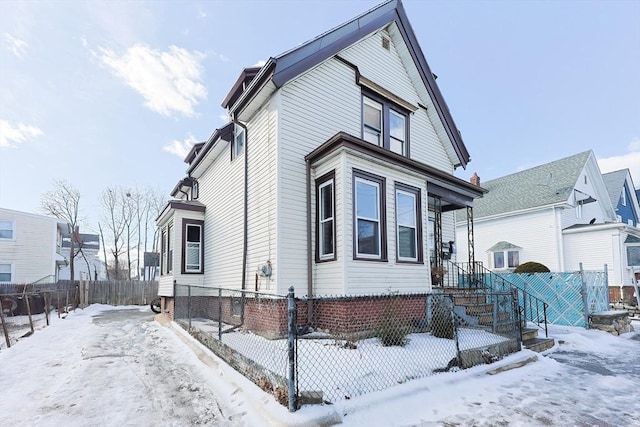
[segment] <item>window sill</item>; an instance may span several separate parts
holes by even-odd
[[[377,262],[388,262],[388,259],[386,258],[375,258],[357,257],[357,256],[353,258],[354,261],[358,261]]]

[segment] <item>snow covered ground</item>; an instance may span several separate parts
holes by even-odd
[[[499,426],[623,426],[640,425],[640,332],[615,337],[600,331],[551,326],[550,333],[559,343],[545,355],[524,351],[492,364],[407,382],[384,390],[326,406],[307,406],[292,414],[174,325],[159,325],[148,308],[93,305],[84,310],[76,310],[63,320],[52,315],[52,325],[0,351],[0,424],[30,426],[177,426],[206,425],[227,426],[314,425],[321,421],[341,422],[346,426]],[[522,367],[488,375],[498,367],[507,366],[533,357],[537,360]],[[640,331],[640,322],[634,322],[635,331]]]

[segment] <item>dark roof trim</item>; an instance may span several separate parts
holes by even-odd
[[[242,88],[252,80],[256,75],[260,71],[261,67],[248,67],[244,68],[240,75],[225,98],[222,103],[223,108],[227,108],[228,105],[232,105],[233,103],[238,97],[242,92]]]
[[[231,111],[235,112],[236,115],[244,109],[244,108],[267,83],[272,78],[275,67],[275,60],[271,57],[264,66],[260,70],[257,75],[253,78],[247,88],[238,97],[230,96],[232,97],[227,96],[222,104],[222,108],[227,108]]]
[[[191,148],[189,152],[186,156],[184,160],[185,163],[190,164],[194,159],[197,155],[201,148],[204,146],[205,142],[200,142],[195,144],[191,147]]]
[[[202,203],[198,201],[171,200],[170,200],[165,207],[157,217],[156,222],[169,210],[182,210],[198,212],[205,212],[206,206]]]
[[[187,171],[188,176],[195,169],[206,156],[207,154],[217,142],[221,139],[229,141],[233,132],[234,122],[230,122],[222,127],[215,130],[199,153],[195,160],[191,163]]]
[[[451,210],[456,209],[463,206],[473,206],[473,197],[461,194],[446,188],[440,186],[431,182],[427,182],[427,191],[429,195],[434,195],[440,197],[455,206],[450,210],[447,206],[443,206],[442,209],[444,212]]]
[[[327,141],[304,157],[306,161],[312,163],[326,156],[340,148],[345,147],[405,168],[424,175],[435,194],[439,191],[448,198],[450,193],[443,194],[443,191],[449,190],[461,196],[459,203],[467,205],[470,199],[481,197],[487,190],[428,165],[400,155],[343,132],[339,132]]]
[[[624,243],[640,243],[640,238],[632,235],[627,235],[626,239],[625,239]]]
[[[467,164],[470,160],[470,156],[446,103],[432,73],[411,26],[401,1],[398,1],[396,9],[399,17],[397,24],[411,54],[424,83],[430,95],[433,100],[438,114],[444,125],[446,131],[453,144],[454,149],[460,161],[461,166],[465,169]]]
[[[177,183],[170,194],[173,198],[180,191],[181,191],[182,187],[192,187],[194,179],[190,177],[185,177]]]
[[[223,108],[229,108],[236,113],[241,112],[253,98],[267,83],[271,78],[276,88],[281,87],[290,80],[335,55],[340,51],[361,39],[393,22],[396,23],[428,92],[435,105],[437,113],[452,144],[461,166],[465,167],[470,160],[470,156],[441,93],[436,83],[435,78],[428,65],[400,0],[390,0],[334,28],[309,41],[278,56],[270,59],[251,82],[248,88],[230,105],[234,95],[228,95],[222,103]],[[235,93],[233,87],[230,94]]]

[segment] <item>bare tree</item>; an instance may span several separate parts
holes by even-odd
[[[116,280],[122,278],[120,259],[124,250],[124,239],[127,237],[122,235],[126,232],[127,222],[127,212],[126,203],[123,202],[126,197],[126,193],[119,187],[105,189],[102,194],[101,204],[104,210],[103,214],[106,229],[109,235],[111,245],[110,250],[114,258],[114,275]]]
[[[81,220],[79,216],[80,193],[75,187],[65,180],[55,180],[53,189],[43,194],[41,200],[41,207],[45,212],[65,221],[70,225],[71,229],[69,263],[70,261],[70,280],[74,280],[74,260],[78,254],[76,247],[81,248],[78,234],[78,227]]]

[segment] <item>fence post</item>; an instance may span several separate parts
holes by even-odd
[[[606,304],[607,309],[611,308],[610,307],[610,299],[608,281],[608,266],[605,262],[604,267],[604,282],[605,286]],[[632,273],[633,275],[633,270]]]
[[[522,299],[523,297],[523,316],[525,324],[526,324],[527,320],[527,297],[528,293],[527,289],[528,285],[526,281],[523,286]]]
[[[497,331],[498,317],[498,300],[499,296],[497,293],[493,293],[492,292],[491,297],[493,301],[493,309],[492,330],[494,333]]]
[[[189,330],[191,330],[192,326],[191,319],[191,285],[188,285],[188,291],[187,308],[188,322],[189,326]]]
[[[219,341],[222,341],[222,288],[218,288],[218,316],[219,320],[218,325],[218,337]]]
[[[584,279],[583,264],[579,262],[579,271],[581,283],[581,293],[583,305],[583,309],[585,325],[585,329],[590,329],[589,324],[589,314],[588,299],[587,288],[586,283]]]
[[[295,304],[294,287],[290,286],[288,294],[288,308],[287,312],[288,316],[288,390],[288,406],[289,412],[295,412],[296,410],[295,370],[295,333],[296,326],[295,317],[296,311]]]
[[[4,309],[2,306],[2,300],[0,297],[0,321],[1,321],[4,334],[7,346],[7,348],[10,348],[11,346],[9,335],[4,316]]]

